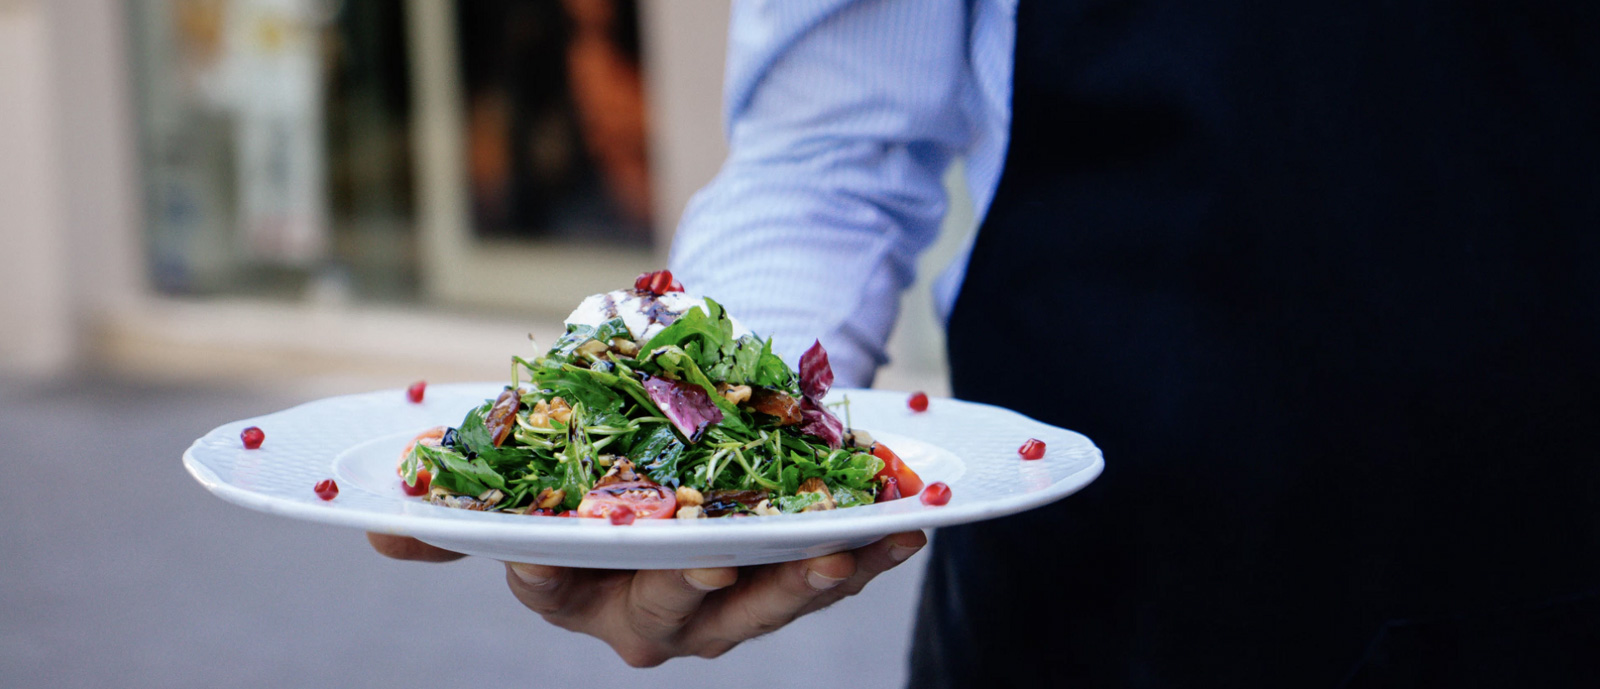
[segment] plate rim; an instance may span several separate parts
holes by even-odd
[[[183,454],[183,464],[190,475],[212,494],[236,505],[269,514],[380,533],[411,536],[423,540],[487,541],[549,544],[560,548],[626,544],[657,546],[681,544],[688,540],[736,545],[853,539],[908,531],[933,529],[1012,515],[1063,499],[1093,482],[1104,470],[1103,452],[1084,434],[1043,423],[1022,413],[999,406],[951,398],[935,398],[935,402],[944,401],[988,407],[1074,437],[1083,445],[1073,451],[1091,454],[1091,461],[1039,490],[983,499],[979,502],[913,509],[882,514],[863,514],[864,519],[841,518],[824,513],[723,520],[664,520],[660,523],[638,522],[625,530],[598,520],[563,519],[542,523],[514,523],[515,515],[494,514],[492,519],[385,513],[359,506],[303,501],[252,490],[227,482],[195,455],[207,439],[225,429],[336,400],[402,392],[400,388],[319,398],[276,411],[219,425],[193,441]],[[838,393],[875,395],[899,392],[868,389],[839,389]],[[493,381],[445,384],[454,387],[502,385]],[[331,476],[338,453],[323,460]],[[972,473],[974,460],[954,453]],[[345,450],[378,437],[354,439]],[[716,536],[692,536],[698,529]],[[937,448],[945,446],[917,438]]]

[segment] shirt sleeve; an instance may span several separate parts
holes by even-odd
[[[774,339],[774,348],[792,365],[815,338],[827,347],[839,385],[869,386],[876,367],[886,361],[885,345],[897,315],[899,293],[913,281],[916,255],[934,239],[947,204],[941,174],[972,137],[971,124],[960,106],[963,90],[973,88],[967,57],[968,9],[960,0],[739,0],[733,7],[725,98],[730,154],[716,178],[690,202],[676,234],[670,267],[693,292],[713,296],[756,332]]]

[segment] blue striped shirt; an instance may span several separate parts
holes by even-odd
[[[826,345],[839,385],[868,385],[876,368],[887,360],[884,348],[897,316],[899,293],[913,282],[917,254],[933,242],[947,205],[941,177],[953,158],[962,156],[977,217],[983,218],[998,182],[1008,138],[1016,0],[739,0],[733,4],[724,103],[730,153],[716,178],[692,199],[676,232],[670,268],[697,293],[713,295],[756,332],[772,335],[776,350],[792,363],[816,337]],[[936,300],[946,316],[961,282],[970,245],[935,285]]]

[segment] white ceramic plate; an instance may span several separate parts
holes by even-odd
[[[927,482],[944,481],[953,494],[945,506],[930,507],[913,498],[829,512],[731,519],[643,520],[624,527],[604,521],[475,512],[431,505],[403,494],[395,469],[401,449],[416,433],[433,426],[459,424],[467,410],[498,394],[502,383],[431,385],[422,404],[411,404],[402,389],[330,398],[220,426],[193,443],[183,456],[185,467],[204,486],[223,499],[263,512],[379,532],[408,535],[450,550],[502,560],[584,567],[636,569],[750,565],[807,558],[864,545],[890,533],[981,521],[1042,506],[1075,492],[1098,476],[1104,466],[1100,451],[1084,436],[996,407],[948,399],[933,399],[926,413],[910,412],[906,393],[868,390],[835,390],[829,401],[848,396],[852,422],[889,446]],[[1022,461],[1016,451],[1029,437],[1043,440],[1049,449],[1042,460]],[[267,438],[258,450],[243,449],[239,433],[248,426],[260,426]],[[314,483],[334,477],[341,491],[331,502],[313,494]]]

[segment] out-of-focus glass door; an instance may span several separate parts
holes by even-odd
[[[403,3],[324,0],[139,0],[131,6],[150,276],[160,294],[197,296],[236,295],[290,300],[333,298],[552,314],[570,307],[586,294],[616,287],[661,261],[667,237],[654,214],[650,134],[639,11],[634,0],[408,0]]]
[[[430,294],[451,302],[556,311],[570,307],[586,295],[630,283],[635,274],[652,268],[666,252],[653,229],[648,130],[638,12],[634,0],[408,0],[417,122],[414,134],[419,161],[424,284]]]

